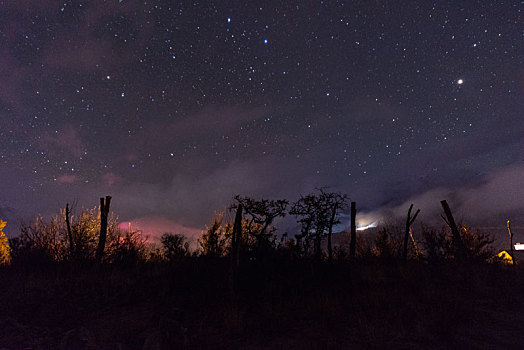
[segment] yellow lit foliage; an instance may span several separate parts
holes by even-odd
[[[73,255],[77,258],[82,259],[93,259],[98,245],[100,229],[100,208],[96,206],[92,208],[84,210],[75,216],[71,214],[71,228],[75,250]],[[110,254],[109,250],[115,246],[115,242],[119,242],[122,235],[119,231],[118,226],[118,220],[117,216],[111,213],[108,220],[108,226],[107,239],[105,249],[106,254]],[[62,233],[61,242],[66,245],[65,209],[60,209],[61,221],[61,229]]]
[[[10,263],[10,248],[7,237],[5,235],[3,231],[3,229],[6,225],[8,223],[4,222],[6,221],[0,220],[0,265],[6,265]]]
[[[98,206],[93,208],[84,210],[77,215],[70,217],[73,242],[73,250],[71,253],[65,219],[65,210],[60,210],[60,214],[52,217],[48,221],[39,215],[31,225],[22,224],[20,234],[17,238],[19,245],[13,245],[15,251],[20,251],[24,256],[28,256],[39,259],[43,258],[52,261],[62,261],[72,258],[80,260],[87,260],[94,259],[98,244],[100,228],[100,215]],[[108,220],[108,227],[106,247],[106,254],[110,254],[109,248],[115,246],[111,243],[119,240],[121,235],[119,232],[117,217],[111,214]],[[22,255],[17,252],[16,256]]]
[[[223,224],[224,218],[224,212],[215,212],[215,214],[212,222],[202,233],[201,237],[198,242],[202,250],[204,256],[216,257],[220,257],[225,256],[227,248],[228,240],[229,236],[227,231],[229,226]]]
[[[506,251],[501,251],[501,252],[497,254],[497,256],[500,260],[502,263],[507,264],[513,264],[513,259],[510,254]]]

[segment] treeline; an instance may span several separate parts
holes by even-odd
[[[130,264],[141,262],[169,262],[190,258],[229,258],[236,261],[260,261],[276,259],[324,261],[365,259],[439,261],[458,259],[470,259],[485,260],[494,256],[492,235],[456,224],[446,202],[442,201],[447,226],[437,229],[421,225],[417,233],[413,233],[412,226],[419,212],[412,213],[413,205],[409,208],[405,225],[388,224],[378,229],[376,235],[356,232],[356,202],[350,202],[346,194],[318,189],[292,203],[285,199],[259,199],[238,195],[234,197],[234,203],[229,209],[229,213],[236,213],[235,220],[228,219],[226,213],[217,213],[198,239],[198,246],[192,248],[186,236],[176,233],[165,233],[160,240],[160,245],[150,242],[141,231],[120,228],[117,216],[109,210],[111,197],[101,198],[100,207],[84,210],[75,216],[68,205],[48,221],[39,215],[32,223],[20,223],[20,235],[7,241],[0,228],[0,249],[1,263],[63,262],[67,261]],[[291,214],[300,226],[300,231],[291,236],[286,233],[278,235],[274,220]],[[340,223],[341,215],[349,212],[351,220],[350,232],[342,232],[339,244],[333,245],[333,228]]]

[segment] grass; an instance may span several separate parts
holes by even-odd
[[[192,349],[256,349],[423,348],[518,348],[524,345],[524,335],[515,331],[524,320],[524,269],[479,263],[458,265],[453,263],[428,264],[413,262],[405,264],[395,261],[340,262],[316,264],[306,261],[296,261],[265,263],[247,262],[241,267],[238,292],[232,297],[227,287],[228,260],[189,258],[173,263],[147,263],[130,266],[49,264],[36,266],[11,266],[0,269],[0,347],[12,349],[25,348],[57,349],[67,341],[67,333],[73,330],[101,349],[144,349],[144,344]]]

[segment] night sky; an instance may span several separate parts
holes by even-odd
[[[318,187],[345,192],[372,221],[389,209],[406,211],[411,202],[422,209],[420,218],[431,221],[442,199],[447,199],[457,215],[478,224],[504,225],[506,217],[524,224],[524,36],[523,7],[520,1],[188,1],[33,1],[9,0],[0,2],[0,217],[8,218],[8,233],[16,233],[18,219],[56,213],[67,202],[76,204],[76,211],[97,205],[101,196],[113,195],[112,208],[123,221],[131,220],[146,232],[172,231],[190,234],[202,229],[216,211],[226,208],[234,194],[294,200]]]

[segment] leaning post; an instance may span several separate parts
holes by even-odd
[[[441,203],[443,209],[446,216],[446,218],[442,217],[446,222],[450,228],[452,232],[453,242],[454,248],[459,258],[465,258],[467,255],[467,250],[463,242],[458,229],[451,211],[448,204],[446,200],[442,200]]]

